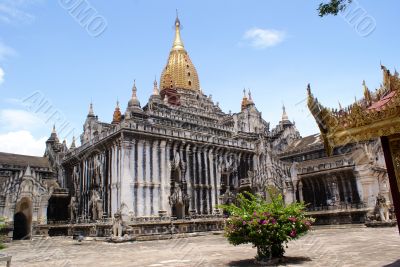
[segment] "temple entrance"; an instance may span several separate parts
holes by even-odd
[[[177,219],[184,219],[185,217],[185,206],[181,203],[179,202],[174,205],[175,214],[174,214]]]
[[[16,212],[14,216],[14,221],[13,240],[17,240],[30,239],[31,232],[32,216],[32,204],[30,199],[28,198],[23,198],[17,203]]]
[[[70,200],[70,198],[66,197],[52,196],[49,200],[49,202],[47,210],[47,218],[48,222],[67,221],[69,218],[68,207]]]

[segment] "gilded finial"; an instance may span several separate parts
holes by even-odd
[[[173,50],[184,50],[184,46],[182,41],[181,39],[180,32],[181,24],[178,16],[178,12],[176,9],[176,13],[175,28],[175,39],[173,45]]]

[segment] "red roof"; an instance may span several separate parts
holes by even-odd
[[[392,91],[384,97],[378,101],[374,103],[369,107],[368,106],[368,110],[374,110],[379,111],[383,109],[384,109],[385,105],[389,102],[390,102],[391,99],[395,97],[397,91]]]

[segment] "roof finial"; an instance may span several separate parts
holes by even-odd
[[[308,83],[307,88],[308,97],[309,96],[311,96],[311,87],[310,83]]]
[[[283,110],[282,117],[282,121],[288,121],[289,119],[288,120],[288,115],[287,115],[285,106],[282,102],[282,112]]]
[[[139,107],[140,109],[140,103],[137,97],[137,94],[136,81],[134,78],[134,83],[132,89],[132,96],[128,103],[128,105],[127,109],[130,109],[132,107]]]
[[[177,14],[175,22],[175,39],[173,45],[173,50],[184,50],[184,46],[182,40],[181,41],[180,30],[181,24],[178,16],[178,12],[176,9]]]
[[[244,87],[243,92],[243,96],[244,94],[243,98],[247,98],[246,93],[246,89]]]
[[[72,142],[70,148],[71,149],[77,148],[76,147],[75,140],[75,136],[73,136]]]
[[[54,123],[53,126],[52,133],[55,134],[56,134],[56,130],[55,125]]]
[[[252,100],[251,92],[249,88],[248,92],[248,96],[249,100]]]
[[[88,116],[94,116],[93,106],[92,101],[90,103]]]
[[[159,95],[159,92],[157,83],[156,76],[155,79],[153,83],[154,87],[153,85],[153,95]]]
[[[113,116],[112,124],[117,124],[121,121],[121,117],[122,115],[120,110],[119,103],[118,99],[117,98],[116,106],[114,111]]]

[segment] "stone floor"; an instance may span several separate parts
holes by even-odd
[[[38,239],[31,241],[17,241],[12,243],[3,252],[12,255],[12,266],[30,267],[37,266],[65,267],[70,266],[146,266],[150,267],[177,266],[254,266],[253,259],[256,252],[249,244],[235,247],[228,244],[225,238],[221,235],[208,234],[204,236],[167,240],[139,242],[120,244],[113,244],[97,241],[84,241],[80,243],[69,238],[61,238]],[[395,227],[389,228],[375,228],[317,229],[298,240],[290,242],[286,254],[284,266],[400,266],[400,236]]]

